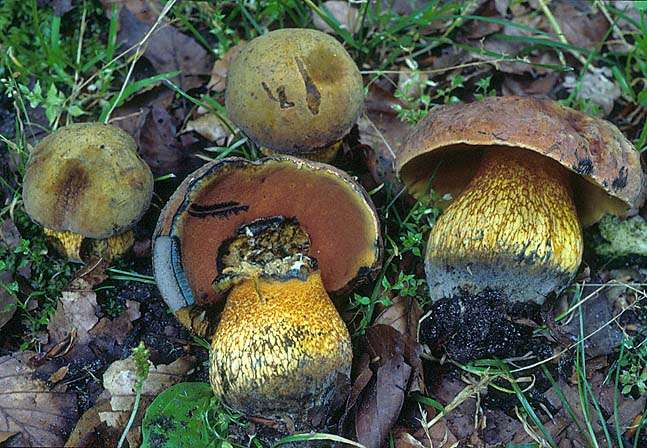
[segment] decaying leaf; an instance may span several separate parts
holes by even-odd
[[[218,59],[214,64],[211,71],[211,77],[207,85],[207,88],[216,93],[223,92],[226,87],[226,82],[228,70],[231,63],[246,43],[245,41],[241,41],[240,43],[230,48],[221,59]]]
[[[165,23],[152,33],[147,43],[144,56],[153,66],[158,73],[180,71],[179,75],[172,79],[185,91],[202,85],[201,75],[209,75],[213,60],[206,50],[192,38],[182,33],[170,25]],[[145,37],[151,25],[140,20],[127,8],[122,8],[119,14],[120,26],[118,41],[128,48],[135,46]]]
[[[354,407],[355,436],[359,442],[368,448],[380,448],[398,417],[412,381],[413,374],[420,369],[420,346],[412,339],[400,334],[397,330],[387,325],[375,325],[367,329],[364,343],[365,348],[362,352],[362,358],[359,362],[360,370],[351,391],[347,406],[346,416],[349,416]]]
[[[149,111],[140,130],[139,139],[139,150],[140,154],[150,167],[154,175],[163,175],[169,173],[174,173],[179,176],[186,174],[196,167],[189,159],[189,155],[180,141],[176,138],[177,132],[176,120],[164,108],[157,106],[153,106]]]
[[[3,446],[10,447],[28,446],[57,447],[63,445],[66,435],[77,419],[77,409],[76,394],[58,388],[53,390],[48,387],[45,382],[33,377],[34,370],[28,365],[28,360],[34,356],[34,352],[20,352],[13,355],[0,357],[0,434],[15,433]]]
[[[17,307],[17,297],[6,290],[3,286],[12,282],[13,280],[11,273],[4,271],[0,271],[0,329],[12,318],[16,311]]]
[[[129,417],[136,395],[134,387],[137,380],[135,362],[132,356],[123,360],[116,361],[108,367],[103,376],[103,383],[106,390],[102,397],[109,399],[109,407],[104,407],[98,412],[99,421],[111,428],[123,429]],[[186,355],[179,358],[170,364],[166,365],[151,366],[149,375],[143,386],[140,405],[133,428],[129,434],[129,442],[137,442],[135,446],[139,445],[140,435],[139,426],[145,409],[155,396],[168,387],[182,380],[185,374],[192,369],[195,359],[190,356]]]
[[[223,145],[228,137],[231,135],[228,129],[219,116],[214,113],[208,113],[186,123],[185,132],[194,131],[196,132],[206,139],[219,145]]]
[[[113,8],[116,8],[118,12],[125,7],[138,18],[137,19],[143,22],[150,24],[154,23],[162,9],[161,5],[159,0],[101,0],[101,3],[106,11],[106,15],[110,16]]]
[[[600,68],[592,67],[582,76],[581,80],[577,79],[574,75],[565,76],[564,85],[570,92],[577,88],[577,98],[588,100],[600,107],[604,116],[609,115],[614,107],[614,103],[621,95],[621,91],[617,84],[612,81],[612,75],[611,70],[607,67]]]
[[[357,32],[359,26],[358,17],[358,10],[350,5],[348,1],[331,0],[323,2],[320,6],[321,9],[325,8],[339,23],[341,28],[348,30],[351,34]],[[320,16],[313,11],[312,14],[314,27],[329,34],[335,34],[335,32]]]

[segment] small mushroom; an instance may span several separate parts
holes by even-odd
[[[346,174],[328,165],[284,156],[276,156],[253,162],[238,158],[231,158],[207,164],[188,177],[173,195],[160,216],[154,238],[154,271],[162,296],[183,323],[209,336],[211,324],[201,325],[201,319],[218,323],[212,338],[210,378],[215,392],[227,404],[249,416],[259,416],[301,430],[322,429],[331,410],[345,398],[351,368],[352,350],[349,333],[328,294],[347,292],[359,283],[371,279],[380,267],[382,244],[377,216],[366,192]]]
[[[45,228],[45,234],[49,236],[59,251],[71,260],[80,262],[90,256],[101,256],[109,260],[119,256],[131,249],[134,239],[131,229],[148,209],[153,191],[153,176],[148,166],[138,155],[135,142],[127,133],[114,126],[98,123],[79,123],[62,127],[42,140],[31,152],[23,182],[23,200],[26,211],[31,218]]]
[[[314,160],[329,161],[333,159],[343,138],[357,120],[362,110],[364,98],[362,78],[356,65],[341,44],[331,36],[319,31],[308,29],[283,29],[270,32],[247,43],[230,66],[227,79],[226,106],[230,118],[248,136],[267,153],[282,153]]]
[[[480,102],[442,107],[433,110],[410,134],[397,157],[397,169],[402,180],[414,195],[424,194],[430,188],[441,194],[449,194],[455,198],[439,218],[429,237],[425,263],[428,283],[433,300],[466,292],[476,294],[487,289],[502,291],[513,300],[543,302],[547,295],[568,285],[578,269],[582,255],[582,227],[595,223],[605,214],[621,215],[644,202],[645,182],[639,154],[615,126],[604,120],[593,118],[555,102],[525,97],[495,97]]]

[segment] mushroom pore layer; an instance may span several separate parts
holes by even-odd
[[[288,417],[301,429],[318,428],[323,421],[313,422],[310,416],[325,417],[344,389],[339,388],[339,380],[348,381],[352,358],[352,348],[348,331],[326,292],[316,261],[307,255],[310,245],[309,237],[295,219],[275,217],[255,221],[242,227],[233,238],[223,244],[218,256],[219,275],[214,281],[214,288],[221,291],[231,288],[219,323],[212,341],[210,380],[215,393],[231,406],[248,415],[256,415],[274,419]]]
[[[505,292],[511,299],[521,301],[534,300],[541,303],[551,291],[564,287],[573,277],[581,261],[583,244],[581,226],[573,199],[568,173],[557,162],[533,152],[511,148],[493,148],[485,150],[481,164],[469,184],[441,215],[430,234],[426,257],[426,272],[432,297],[436,299],[453,295],[462,290],[475,294],[487,287]]]

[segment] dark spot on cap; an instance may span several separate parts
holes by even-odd
[[[628,171],[626,167],[622,167],[619,172],[618,176],[613,180],[612,185],[613,189],[616,190],[624,189],[626,187],[627,183]]]
[[[574,166],[573,165],[573,170],[577,173],[581,175],[589,175],[592,173],[593,169],[593,164],[591,159],[587,157],[588,158],[580,159],[578,161],[578,165]]]
[[[74,159],[66,161],[62,173],[54,188],[56,199],[56,203],[53,209],[53,222],[52,227],[61,227],[69,215],[73,215],[80,203],[90,183],[88,174],[80,161]]]

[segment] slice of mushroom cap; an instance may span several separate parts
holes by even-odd
[[[60,128],[39,142],[30,155],[23,183],[23,198],[26,211],[33,220],[47,228],[59,231],[70,231],[89,238],[102,239],[124,232],[133,226],[147,210],[153,193],[153,176],[148,166],[138,155],[135,141],[124,131],[114,126],[100,123],[77,123]]]
[[[483,148],[494,146],[530,150],[555,160],[571,172],[575,201],[579,217],[584,226],[592,225],[605,214],[622,215],[643,204],[647,188],[639,153],[614,125],[607,121],[591,117],[553,101],[524,97],[489,97],[481,102],[440,107],[431,111],[429,115],[416,126],[397,155],[396,166],[399,176],[414,196],[422,195],[431,187],[440,195],[448,193],[455,197],[465,188],[478,168]]]
[[[320,151],[344,137],[360,115],[364,99],[362,78],[358,68],[341,44],[332,37],[319,31],[308,29],[281,29],[265,34],[247,43],[230,66],[227,79],[226,105],[230,118],[257,144],[277,153],[306,156]]]
[[[192,304],[222,306],[224,297],[215,293],[211,284],[218,274],[216,261],[221,244],[233,236],[241,226],[260,218],[278,216],[295,217],[311,239],[310,255],[318,261],[325,288],[331,293],[343,293],[374,276],[380,268],[382,256],[382,242],[377,214],[365,190],[345,173],[329,165],[285,156],[277,156],[252,162],[241,158],[229,158],[206,164],[186,178],[172,196],[162,212],[154,234],[154,267],[155,277],[164,299],[173,311]]]

